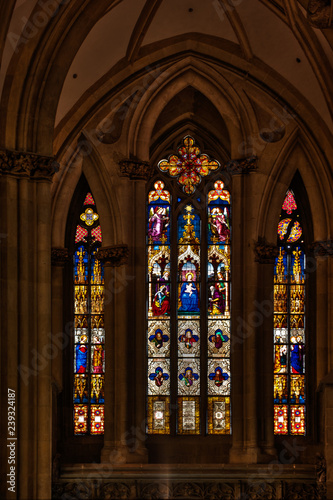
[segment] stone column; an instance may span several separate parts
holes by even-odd
[[[128,316],[127,301],[128,295],[124,276],[126,276],[126,263],[128,259],[129,250],[127,245],[122,244],[107,247],[103,247],[98,250],[97,258],[104,264],[105,305],[104,314],[105,338],[105,415],[104,438],[104,447],[101,453],[101,461],[105,463],[125,463],[127,450],[122,438],[125,434],[127,429],[127,375],[129,368],[127,361],[127,332]]]
[[[36,498],[40,499],[51,498],[51,366],[52,350],[50,333],[51,329],[51,242],[50,233],[51,213],[50,181],[58,166],[52,158],[33,154],[8,151],[0,151],[0,159],[2,216],[1,221],[1,234],[6,234],[2,250],[1,276],[2,286],[1,314],[3,321],[2,359],[7,378],[2,380],[2,396],[6,395],[8,387],[16,390],[16,485],[15,492],[17,498],[24,499]],[[6,488],[2,498],[16,498]],[[2,405],[6,411],[8,405]]]
[[[232,263],[233,275],[232,279],[233,289],[239,291],[232,299],[232,367],[238,367],[234,371],[233,393],[234,399],[233,413],[238,415],[233,420],[233,444],[230,454],[230,463],[256,463],[258,455],[257,424],[257,323],[255,308],[257,277],[257,268],[251,248],[253,236],[256,230],[254,226],[255,216],[254,190],[256,176],[252,173],[248,176],[244,176],[257,168],[256,156],[244,159],[230,161],[225,167],[234,175],[232,188],[233,202],[233,236]]]
[[[276,245],[268,245],[262,238],[255,244],[255,260],[258,264],[258,299],[256,305],[256,310],[262,321],[262,325],[259,329],[258,334],[258,352],[261,362],[258,367],[259,383],[259,390],[261,394],[261,404],[259,409],[259,413],[261,424],[261,431],[258,437],[264,456],[261,458],[265,461],[270,460],[277,454],[274,445],[274,437],[273,382],[273,336],[274,294],[273,290],[274,284],[274,267],[275,259],[278,255],[278,249]]]
[[[59,474],[57,457],[56,453],[57,445],[57,438],[58,424],[57,417],[58,413],[57,402],[57,396],[63,391],[63,350],[70,340],[69,335],[69,331],[64,327],[63,316],[63,305],[64,289],[63,285],[64,277],[64,267],[71,264],[72,258],[67,248],[52,248],[51,258],[52,268],[51,274],[52,318],[52,364],[51,371],[53,396],[52,405],[52,451],[53,475]]]
[[[126,439],[128,450],[128,462],[135,463],[147,462],[147,452],[145,444],[146,434],[145,430],[146,418],[146,385],[147,375],[144,361],[146,356],[146,319],[145,315],[146,307],[146,273],[145,269],[146,257],[146,228],[145,224],[146,216],[146,181],[150,179],[155,167],[137,159],[131,158],[120,162],[120,175],[128,179],[131,184],[132,201],[131,205],[132,211],[129,217],[129,223],[131,230],[129,234],[129,243],[131,248],[136,249],[131,255],[128,269],[129,275],[135,279],[131,280],[129,288],[131,295],[129,303],[132,312],[128,326],[128,338],[131,346],[128,358],[132,364],[129,371],[135,376],[135,382],[128,384],[134,389],[129,393],[130,425],[126,434]]]

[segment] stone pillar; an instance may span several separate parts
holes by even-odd
[[[64,276],[64,267],[71,264],[72,258],[66,248],[52,248],[51,258],[52,268],[51,281],[52,311],[52,366],[51,371],[53,396],[52,407],[52,453],[53,475],[59,473],[58,469],[56,452],[57,448],[58,428],[58,422],[57,418],[58,414],[57,397],[63,390],[63,350],[69,342],[69,331],[64,331],[63,308],[63,304],[64,290],[63,286]]]
[[[257,168],[256,157],[230,161],[225,167],[234,175],[232,188],[233,204],[233,246],[232,251],[233,289],[243,291],[232,297],[232,366],[237,366],[237,372],[233,380],[233,413],[238,415],[233,419],[233,445],[230,452],[230,463],[256,463],[258,456],[257,421],[257,318],[255,308],[257,280],[257,268],[251,248],[253,236],[257,230],[254,226],[255,216],[255,204],[253,200],[255,196],[255,185],[256,175],[244,176]]]
[[[103,247],[98,250],[97,258],[104,264],[105,305],[104,315],[105,337],[105,415],[104,438],[104,447],[101,453],[101,461],[105,463],[121,463],[126,462],[127,449],[122,437],[126,435],[127,425],[127,373],[130,368],[127,363],[128,311],[127,305],[128,301],[128,295],[124,275],[121,270],[126,269],[125,265],[128,259],[129,250],[127,245],[120,244],[108,247]]]
[[[258,367],[259,383],[259,390],[261,394],[261,400],[262,404],[259,409],[259,413],[261,425],[259,439],[263,454],[262,461],[272,460],[276,455],[276,451],[274,445],[274,437],[273,382],[273,336],[274,294],[273,290],[274,284],[274,267],[275,259],[278,255],[278,248],[274,245],[269,245],[262,239],[255,244],[255,260],[258,264],[258,297],[255,309],[262,321],[262,325],[259,329],[258,334],[258,352],[261,362]]]
[[[15,430],[16,456],[15,466],[16,474],[15,495],[5,487],[1,498],[40,499],[51,498],[51,360],[52,356],[51,335],[51,239],[50,234],[51,212],[50,181],[58,166],[52,158],[33,154],[8,151],[1,151],[0,156],[0,171],[2,215],[0,233],[7,236],[1,241],[1,274],[2,290],[1,305],[2,329],[1,352],[3,369],[7,375],[1,382],[2,397],[6,397],[8,387],[16,391],[16,426]],[[2,405],[5,414],[2,420],[4,426],[1,430],[1,434],[7,437],[7,405]]]
[[[129,304],[132,309],[128,326],[128,338],[131,346],[128,358],[132,364],[129,371],[135,375],[135,388],[129,395],[130,411],[130,425],[126,434],[126,439],[128,450],[128,462],[135,463],[147,462],[147,452],[145,444],[146,434],[145,430],[146,418],[146,385],[147,375],[144,361],[146,354],[146,319],[145,315],[146,307],[146,273],[145,269],[146,255],[146,222],[146,181],[150,179],[155,168],[146,162],[131,158],[120,162],[120,175],[130,180],[131,198],[131,213],[128,220],[130,230],[128,235],[130,247],[136,250],[131,255],[128,268],[129,276],[135,278],[130,281],[131,298]],[[134,387],[134,383],[128,386]]]

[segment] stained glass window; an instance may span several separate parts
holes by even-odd
[[[173,185],[174,197],[160,178],[155,182],[148,194],[147,217],[147,414],[148,434],[231,434],[230,374],[230,312],[231,308],[230,241],[231,234],[230,219],[230,195],[221,180],[216,181],[206,197],[198,197],[195,192],[198,177],[189,175],[187,183],[182,184],[176,174],[169,169],[169,174],[178,180]],[[178,162],[178,168],[184,168],[184,157],[189,162],[187,174],[198,157],[203,161],[207,159],[194,145],[194,140],[187,135],[178,151],[182,157]],[[160,170],[168,171],[167,164],[177,164],[175,154],[159,166]],[[218,161],[209,159],[210,163],[218,168]],[[178,186],[179,182],[185,195],[181,195]],[[209,175],[208,166],[206,171],[200,175]]]
[[[74,413],[74,434],[79,435],[89,434],[96,435],[104,433],[104,388],[105,356],[104,345],[105,341],[104,318],[104,273],[103,266],[96,257],[97,250],[101,244],[102,238],[101,230],[94,200],[91,193],[87,193],[76,230],[75,241],[74,268],[74,324],[75,328],[74,343],[74,384],[73,391]]]
[[[303,249],[302,226],[299,213],[293,192],[288,189],[282,208],[278,230],[279,254],[275,261],[274,276],[274,403],[274,430],[275,434],[305,435],[306,429],[305,339],[305,254]]]

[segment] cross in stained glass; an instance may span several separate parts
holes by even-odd
[[[96,220],[98,220],[99,216],[98,214],[93,211],[93,209],[89,208],[87,208],[84,213],[80,215],[80,219],[85,222],[86,225],[89,226],[93,225]]]
[[[183,137],[183,145],[178,148],[178,155],[172,155],[167,159],[161,160],[158,164],[160,170],[168,172],[171,177],[178,177],[178,181],[186,194],[192,194],[195,190],[196,186],[201,182],[201,178],[208,175],[219,168],[220,164],[217,160],[212,160],[207,154],[202,154],[199,148],[195,144],[195,140],[190,136]]]

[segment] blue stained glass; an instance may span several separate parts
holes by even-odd
[[[192,205],[186,205],[178,217],[178,244],[200,244],[200,227],[201,223],[200,218],[198,214]]]

